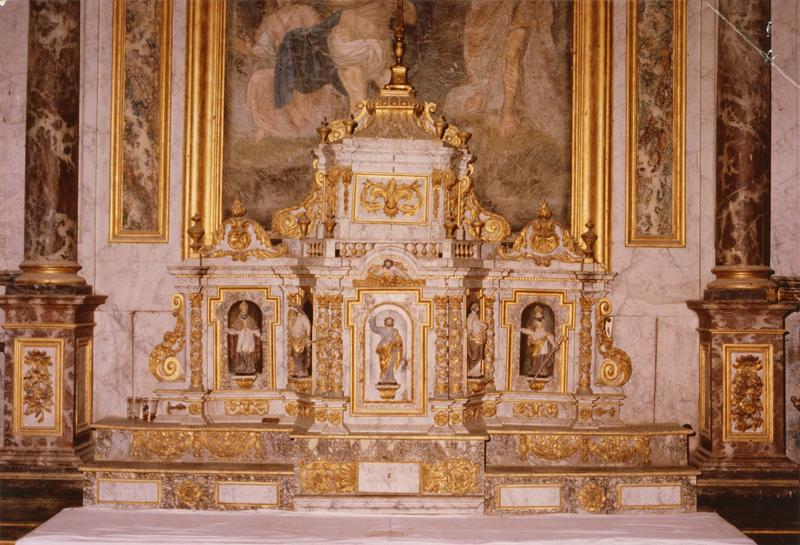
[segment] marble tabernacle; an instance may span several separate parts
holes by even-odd
[[[563,512],[694,511],[697,472],[687,464],[689,430],[674,424],[631,426],[621,422],[622,387],[635,371],[634,361],[614,342],[612,308],[605,298],[614,277],[595,262],[591,223],[579,238],[554,218],[546,202],[511,244],[509,221],[483,207],[477,196],[467,133],[437,117],[435,104],[419,102],[402,63],[402,35],[398,34],[390,83],[349,118],[322,124],[314,157],[315,174],[306,200],[275,215],[271,232],[247,217],[246,203],[238,202],[208,245],[198,216],[189,232],[194,258],[169,269],[175,279],[174,326],[153,348],[147,365],[158,386],[148,395],[130,401],[130,417],[95,422],[95,460],[85,465],[85,504],[138,508],[244,509],[262,507],[290,510],[338,509],[438,513],[522,514]]]

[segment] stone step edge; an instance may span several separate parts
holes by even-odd
[[[578,477],[593,476],[628,477],[653,476],[696,477],[701,474],[699,470],[691,466],[633,467],[608,467],[604,466],[598,467],[570,466],[486,466],[484,473],[485,478],[522,477],[555,477],[574,476]]]

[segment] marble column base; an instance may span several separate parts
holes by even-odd
[[[800,468],[786,457],[785,440],[785,317],[798,308],[798,303],[732,299],[691,301],[686,304],[699,316],[700,351],[699,356],[700,395],[699,444],[691,460],[702,472],[702,479],[773,478],[784,473],[796,473]]]
[[[3,442],[0,451],[0,465],[10,468],[40,468],[44,466],[63,468],[76,468],[91,454],[92,446],[91,430],[93,397],[93,337],[95,309],[106,300],[105,296],[91,295],[91,286],[24,285],[13,284],[6,286],[6,294],[0,297],[0,306],[5,312],[5,321],[2,325],[6,331],[3,418]]]

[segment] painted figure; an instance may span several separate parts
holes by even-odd
[[[369,319],[369,325],[372,332],[378,334],[381,338],[375,350],[379,360],[380,377],[379,384],[397,384],[394,372],[407,365],[405,355],[403,339],[399,331],[394,326],[394,320],[391,316],[384,319],[384,326],[377,325],[376,317],[374,316]]]
[[[467,327],[467,361],[468,377],[473,378],[483,377],[484,372],[482,364],[484,360],[484,353],[487,335],[488,324],[480,319],[480,306],[478,302],[473,302],[469,308],[469,312],[466,323]]]
[[[233,347],[230,354],[229,368],[233,375],[251,375],[257,373],[261,366],[260,358],[262,353],[257,339],[261,340],[261,334],[259,326],[254,318],[250,313],[248,301],[242,301],[238,306],[239,312],[237,316],[231,320],[230,327],[225,330],[231,340],[229,345]]]
[[[290,373],[292,377],[303,378],[310,376],[311,370],[311,348],[312,344],[311,335],[311,323],[308,317],[302,309],[296,306],[290,306],[288,313],[289,359],[291,366]]]
[[[536,305],[533,310],[533,323],[531,328],[521,327],[520,330],[521,334],[525,335],[528,351],[530,355],[530,363],[526,370],[521,368],[521,374],[526,374],[533,377],[544,377],[552,375],[552,368],[553,356],[558,347],[553,332],[545,322],[545,312],[541,305]]]

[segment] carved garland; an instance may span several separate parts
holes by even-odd
[[[744,355],[737,358],[733,366],[736,371],[731,382],[732,389],[731,394],[731,412],[735,429],[740,432],[755,431],[762,427],[764,423],[764,409],[762,401],[764,383],[760,375],[763,368],[762,360],[757,355]]]
[[[190,385],[192,390],[203,390],[203,385],[202,368],[203,364],[202,321],[202,312],[201,314],[203,295],[202,291],[189,294],[190,304]]]
[[[434,302],[435,316],[436,320],[435,331],[436,338],[435,343],[435,394],[438,396],[446,396],[448,389],[448,361],[447,357],[448,349],[447,304],[447,296],[434,296]]]
[[[343,298],[341,294],[330,294],[326,295],[317,295],[316,302],[319,310],[318,315],[317,337],[319,348],[317,354],[317,376],[316,389],[318,393],[326,393],[341,396],[343,392],[343,365],[342,308]]]
[[[54,392],[52,376],[49,369],[54,365],[48,352],[37,350],[31,350],[25,354],[24,361],[28,368],[23,378],[23,406],[25,415],[33,415],[40,424],[44,421],[44,412],[52,413],[54,402]]]
[[[486,339],[484,347],[484,373],[485,389],[488,391],[496,391],[495,380],[495,323],[494,308],[495,296],[484,296],[485,322],[487,326],[486,335]]]
[[[449,393],[458,396],[462,394],[463,387],[462,382],[463,354],[463,344],[462,339],[463,335],[462,304],[464,299],[460,296],[449,296],[449,312],[448,351],[449,375]]]
[[[130,456],[140,458],[148,458],[152,456],[163,459],[175,458],[191,451],[195,457],[202,457],[204,450],[218,458],[226,459],[239,457],[251,452],[254,458],[258,458],[264,455],[259,433],[253,432],[213,431],[169,431],[134,431],[130,447]]]
[[[181,363],[175,355],[185,347],[185,332],[184,299],[182,295],[177,294],[172,296],[172,314],[176,321],[174,329],[165,333],[163,337],[163,342],[154,347],[149,356],[149,370],[154,377],[161,382],[169,382],[183,379],[183,371]]]

